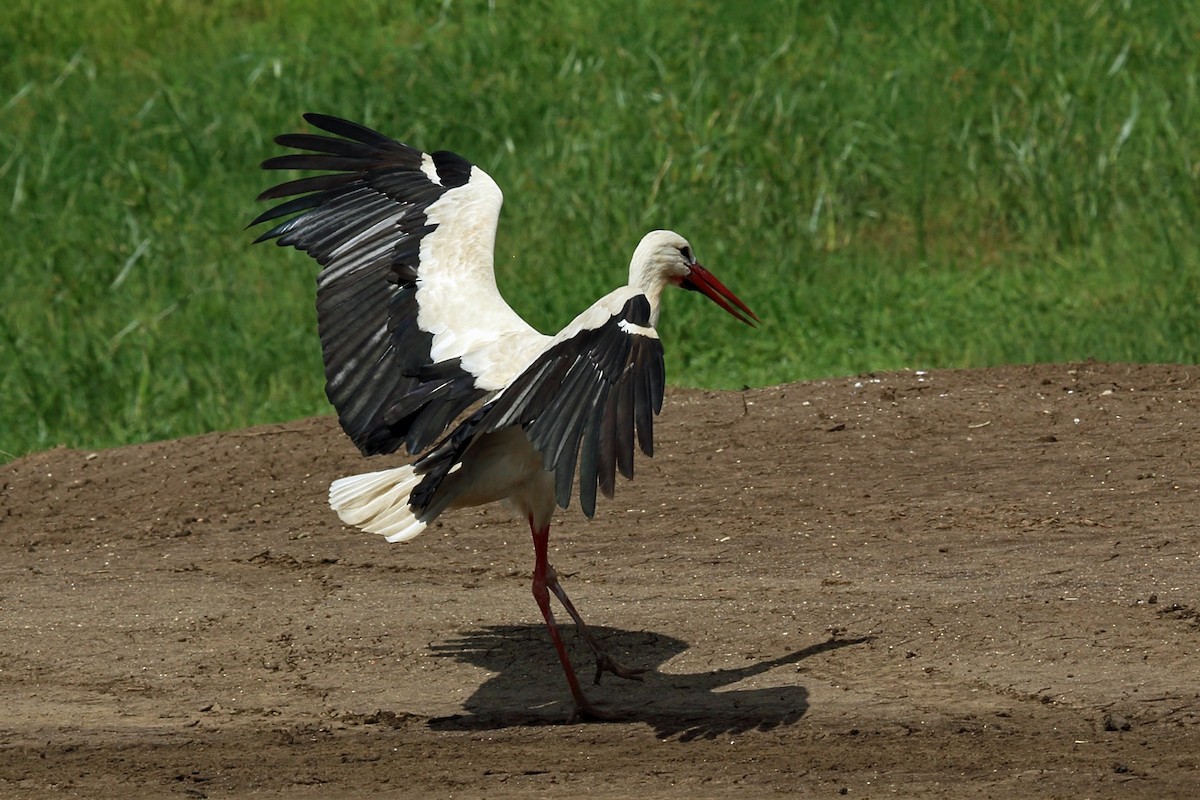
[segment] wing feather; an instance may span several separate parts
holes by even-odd
[[[633,478],[635,385],[632,379],[626,374],[618,387],[618,400],[613,412],[614,443],[617,469],[626,478]]]
[[[590,410],[582,436],[579,460],[579,500],[581,509],[587,517],[594,516],[597,490],[601,483],[602,458],[600,454],[600,440],[603,424],[603,415],[612,386],[603,381]]]
[[[490,177],[463,157],[444,151],[427,154],[353,122],[319,114],[307,114],[304,119],[325,133],[283,134],[275,142],[303,152],[270,157],[261,165],[268,170],[315,170],[324,173],[287,181],[261,192],[259,200],[283,200],[260,214],[251,225],[274,222],[256,241],[268,240],[306,252],[319,263],[317,305],[328,396],[345,431],[365,454],[392,452],[402,446],[417,454],[438,439],[455,417],[482,398],[503,388],[522,366],[550,340],[527,325],[504,301],[495,284],[492,249],[503,195]]]

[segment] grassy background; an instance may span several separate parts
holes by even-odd
[[[299,253],[250,243],[255,194],[272,181],[256,164],[276,151],[271,136],[304,127],[299,114],[312,110],[355,118],[419,146],[457,150],[485,167],[508,193],[498,245],[498,280],[513,305],[542,330],[554,329],[624,278],[629,254],[646,229],[670,226],[690,237],[700,257],[766,321],[752,332],[693,295],[669,296],[662,326],[672,383],[733,388],[889,368],[975,366],[1070,359],[1200,361],[1200,223],[1198,181],[1200,22],[1192,2],[701,2],[331,2],[136,0],[10,0],[0,16],[0,206],[6,209],[0,290],[0,459],[59,444],[96,447],[327,412],[313,318],[313,265]]]

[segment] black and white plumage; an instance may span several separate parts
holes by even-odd
[[[745,323],[758,318],[696,261],[687,240],[668,230],[646,234],[632,256],[628,284],[601,298],[554,337],[537,332],[509,307],[496,288],[492,249],[503,196],[486,172],[452,152],[424,153],[355,123],[311,113],[304,119],[329,134],[293,134],[277,137],[278,144],[307,152],[268,158],[263,169],[319,170],[324,173],[287,182],[261,193],[259,200],[290,198],[260,215],[252,224],[280,220],[258,238],[305,251],[319,262],[317,305],[328,396],[346,433],[366,456],[404,449],[420,457],[410,465],[341,479],[331,485],[330,504],[345,522],[396,541],[413,538],[444,510],[507,500],[528,519],[535,541],[534,592],[563,665],[580,715],[598,715],[580,689],[550,611],[548,590],[557,594],[596,652],[598,668],[635,677],[606,655],[571,604],[545,557],[553,506],[567,507],[577,485],[581,509],[591,517],[598,492],[613,496],[616,472],[633,477],[635,440],[645,455],[653,452],[652,419],[661,411],[664,389],[663,350],[655,328],[662,289],[671,284],[700,291]],[[446,428],[474,406],[474,411],[448,433]]]

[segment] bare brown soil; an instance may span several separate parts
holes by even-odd
[[[754,797],[1200,797],[1200,472],[1200,367],[1080,364],[863,376],[734,393],[672,390],[657,431],[658,454],[589,523],[575,510],[559,515],[551,554],[575,602],[621,660],[650,670],[642,683],[606,678],[591,696],[626,721],[565,725],[569,696],[528,587],[532,555],[526,527],[498,507],[452,514],[413,542],[395,545],[342,527],[324,503],[329,480],[368,467],[328,418],[97,452],[58,449],[0,466],[0,795],[7,797],[351,797],[355,796]],[[582,672],[590,677],[586,649],[568,632]]]

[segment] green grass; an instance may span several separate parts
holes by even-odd
[[[60,444],[89,448],[326,413],[312,304],[314,266],[299,253],[250,243],[255,194],[274,180],[256,165],[277,150],[270,137],[302,127],[301,112],[313,110],[355,118],[419,146],[457,150],[486,168],[508,193],[497,250],[500,286],[518,310],[543,330],[555,329],[624,277],[630,253],[644,231],[669,226],[691,238],[700,258],[764,318],[757,332],[739,325],[694,295],[669,295],[662,324],[671,383],[733,388],[863,371],[1082,359],[1184,362],[1200,361],[1199,17],[1190,3],[889,2],[483,2],[365,3],[145,0],[13,0],[0,15],[0,207],[6,209],[0,290],[0,459]]]

